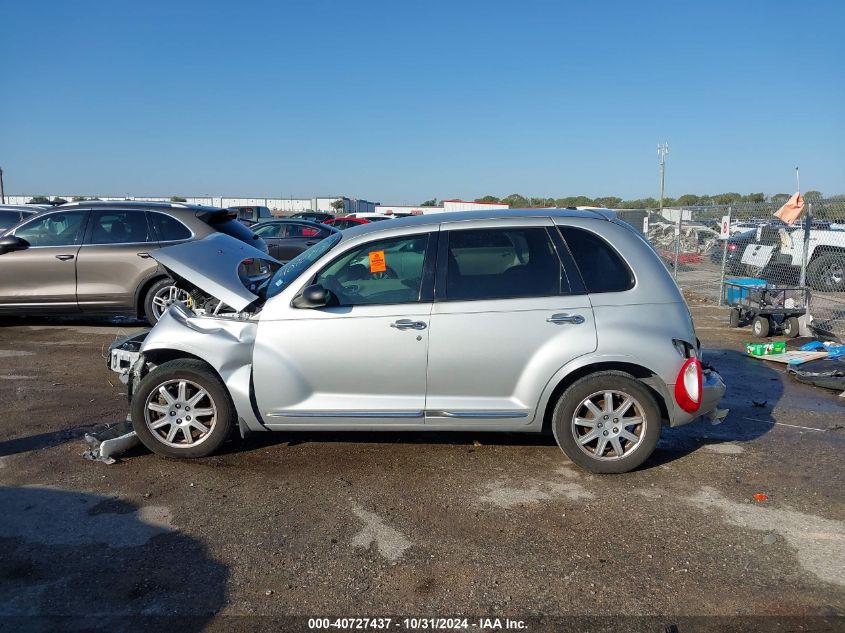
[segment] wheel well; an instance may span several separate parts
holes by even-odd
[[[159,349],[157,350],[151,350],[144,353],[144,358],[153,364],[158,365],[175,360],[196,360],[204,364],[222,379],[216,369],[203,359],[193,354],[181,350],[167,349]]]
[[[842,247],[827,245],[816,246],[810,258],[811,262],[823,255],[832,253],[845,255],[845,247]]]
[[[552,418],[556,404],[562,393],[579,379],[597,372],[614,370],[626,373],[641,381],[646,388],[651,392],[660,409],[662,420],[669,420],[668,408],[663,396],[645,380],[656,376],[653,372],[643,367],[632,363],[616,362],[607,362],[588,365],[575,370],[561,379],[557,385],[548,401],[544,414],[543,427],[543,432],[550,433],[552,428]]]
[[[139,319],[145,317],[144,303],[148,290],[156,283],[169,277],[164,274],[159,274],[149,279],[139,286],[135,299],[136,315]]]

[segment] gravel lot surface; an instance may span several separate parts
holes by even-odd
[[[845,613],[845,428],[845,397],[791,380],[780,365],[747,358],[741,353],[751,330],[728,330],[724,310],[693,306],[698,334],[729,387],[724,403],[732,412],[720,427],[704,422],[664,432],[656,454],[637,472],[614,476],[592,476],[571,464],[548,436],[479,434],[269,434],[229,442],[222,455],[189,462],[166,460],[138,448],[112,466],[82,460],[83,433],[94,425],[126,417],[125,388],[105,366],[104,353],[113,338],[141,328],[133,322],[43,319],[0,320],[0,606],[7,625],[33,630],[130,628],[127,615],[143,615],[163,625],[188,630],[265,628],[307,630],[305,622],[231,616],[468,616],[471,631],[482,617],[528,619],[528,630],[672,630],[724,630],[739,622],[774,631],[790,617],[813,618],[810,630],[841,630]],[[535,621],[536,616],[576,616],[600,618]],[[620,616],[657,616],[636,620],[600,619]],[[31,616],[82,616],[48,621]]]

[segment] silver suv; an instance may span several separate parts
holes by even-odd
[[[236,272],[242,258],[262,255],[222,234],[152,253],[171,272],[223,300],[230,310],[220,315],[197,315],[177,302],[151,331],[114,344],[109,362],[129,385],[131,416],[137,436],[151,450],[169,457],[203,457],[215,451],[238,424],[242,432],[276,430],[398,430],[552,432],[569,459],[592,472],[619,473],[637,467],[652,453],[664,425],[679,426],[707,414],[720,418],[725,412],[715,409],[726,388],[717,372],[703,366],[688,306],[658,256],[639,234],[608,212],[568,210],[510,210],[431,215],[363,225],[329,237],[283,266],[261,288],[244,288]]]

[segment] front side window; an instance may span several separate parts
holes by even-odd
[[[83,210],[76,210],[49,214],[35,219],[16,230],[15,235],[27,241],[32,247],[49,246],[66,246],[80,244],[84,220],[87,212]]]
[[[258,217],[262,219],[264,218],[268,218],[272,217],[272,215],[270,209],[266,207],[260,207],[258,208],[259,214],[258,212]]]
[[[551,239],[546,229],[539,227],[456,230],[449,231],[446,268],[446,299],[454,300],[502,299],[535,296],[553,296],[568,291],[560,262]]]
[[[178,220],[164,213],[150,212],[150,218],[158,240],[164,242],[186,240],[192,237],[191,231],[183,224]]]
[[[631,289],[634,285],[634,278],[633,273],[617,252],[603,239],[590,231],[573,227],[560,227],[560,231],[576,263],[588,292],[593,293],[618,292]]]
[[[94,210],[92,214],[92,223],[90,244],[104,244],[141,243],[153,241],[144,212],[140,211],[120,211]]]
[[[315,282],[332,292],[337,299],[337,305],[346,306],[388,304],[416,302],[420,300],[425,256],[429,238],[427,233],[412,236],[375,241],[345,253],[317,275]]]

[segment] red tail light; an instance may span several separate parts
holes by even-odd
[[[737,249],[737,245],[734,243],[729,243],[727,248],[728,248],[729,251],[734,251]]]
[[[703,383],[703,378],[701,364],[697,358],[689,358],[684,363],[676,379],[675,388],[675,399],[680,408],[686,412],[693,413],[699,409],[701,402]]]
[[[245,266],[251,266],[254,262],[254,260],[252,259],[246,259],[241,263]]]

